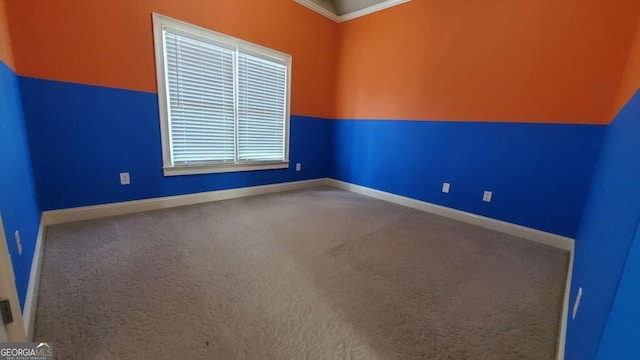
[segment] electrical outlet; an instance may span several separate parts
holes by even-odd
[[[491,202],[492,198],[492,192],[490,191],[484,191],[483,197],[483,201],[486,202]]]
[[[442,190],[443,193],[449,193],[450,189],[450,183],[445,183],[447,182],[443,183]]]
[[[578,290],[578,293],[573,307],[572,318],[573,319],[575,319],[580,303],[583,292],[582,288],[581,286]]]
[[[14,236],[15,234],[15,239],[18,251],[18,254],[21,255],[22,253],[22,244],[21,242],[19,230],[16,230]]]
[[[301,171],[301,163],[297,163],[296,166],[296,171],[299,172]]]
[[[120,173],[120,181],[121,185],[126,185],[130,184],[130,176],[128,172],[124,173]]]

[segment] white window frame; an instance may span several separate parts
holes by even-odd
[[[280,52],[217,32],[158,14],[152,13],[153,24],[159,111],[162,142],[163,164],[163,171],[165,176],[245,171],[289,168],[290,105],[291,83],[291,67],[292,59],[291,55]],[[241,162],[218,164],[212,163],[177,165],[172,162],[169,116],[167,80],[165,76],[165,57],[163,35],[163,28],[168,28],[180,31],[207,40],[207,39],[247,51],[265,59],[271,59],[277,62],[285,64],[287,68],[286,101],[284,132],[284,159],[280,161],[261,161]]]

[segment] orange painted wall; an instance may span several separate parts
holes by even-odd
[[[492,0],[483,2],[462,0],[418,0],[342,24],[336,24],[289,0],[256,1],[252,0],[110,0],[75,1],[71,0],[1,0],[7,8],[0,6],[0,59],[23,76],[156,92],[150,12],[157,12],[279,50],[293,55],[292,112],[301,115],[347,118],[539,122],[562,123],[606,123],[611,119],[612,105],[618,110],[630,95],[635,74],[640,80],[640,69],[622,77],[640,10],[640,1],[630,0]],[[8,15],[13,47],[13,62],[8,39],[1,26]]]
[[[24,76],[152,92],[156,92],[155,66],[152,31],[151,13],[156,12],[291,54],[293,58],[292,91],[292,114],[328,117],[332,115],[338,55],[338,24],[314,13],[290,0],[180,0],[33,0],[27,1],[9,0],[7,4],[13,48],[18,74]]]
[[[635,34],[634,40],[630,50],[629,55],[618,93],[614,106],[613,113],[611,117],[615,117],[620,110],[630,99],[640,87],[640,18],[638,24]]]
[[[568,123],[607,123],[610,119],[611,107],[614,102],[640,10],[640,0],[502,0],[480,1],[456,0],[414,0],[406,4],[343,24],[340,29],[342,38],[337,93],[336,114],[337,118],[371,118]]]
[[[0,61],[4,63],[8,66],[13,69],[15,68],[14,63],[10,38],[8,26],[8,22],[5,7],[5,0],[0,0]]]

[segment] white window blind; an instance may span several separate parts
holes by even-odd
[[[234,66],[234,52],[226,48],[195,40],[164,30],[169,105],[170,131],[173,162],[177,164],[205,162],[222,162],[235,161]]]
[[[209,172],[245,170],[288,167],[288,141],[290,56],[217,33],[154,14],[154,31],[156,35],[156,57],[158,69],[158,84],[165,174],[172,175]],[[179,173],[167,173],[167,169],[180,168]],[[182,170],[190,167],[198,170]],[[211,171],[202,171],[209,166]]]
[[[238,115],[238,158],[242,161],[260,160],[264,161],[284,159],[284,125],[286,113],[286,79],[287,71],[286,66],[240,52],[239,56],[238,87],[239,106]]]

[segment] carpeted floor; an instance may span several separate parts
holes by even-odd
[[[53,341],[59,359],[554,359],[568,257],[566,252],[492,231],[339,190],[322,188],[268,195],[54,226],[47,229],[35,335],[37,341]]]

